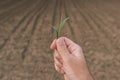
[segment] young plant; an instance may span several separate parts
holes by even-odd
[[[58,28],[52,27],[56,33],[56,37],[58,40],[59,36],[60,38],[61,32],[65,24],[69,19],[70,18],[65,18],[63,21],[61,16],[61,18],[60,23]]]

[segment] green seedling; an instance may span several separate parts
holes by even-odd
[[[59,36],[60,38],[61,32],[62,31],[65,24],[69,19],[70,18],[65,18],[63,21],[61,16],[61,18],[60,23],[58,28],[54,27],[52,27],[56,33],[56,37],[58,40]]]

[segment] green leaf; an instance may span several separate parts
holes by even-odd
[[[52,27],[53,29],[56,33],[56,37],[58,40],[58,29],[57,29],[54,27]]]
[[[61,18],[60,25],[58,29],[58,37],[59,37],[63,28],[65,24],[69,18],[65,18],[63,21],[61,16]]]
[[[62,30],[65,24],[69,18],[64,18],[66,19],[62,20],[62,16],[59,24],[59,27],[57,28],[53,26],[52,29],[53,27],[53,29],[56,33],[56,38],[58,39],[60,36]]]

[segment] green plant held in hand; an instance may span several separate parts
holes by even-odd
[[[56,33],[56,38],[58,39],[60,36],[62,30],[64,26],[67,21],[68,19],[69,21],[69,18],[65,18],[63,21],[61,16],[61,18],[60,23],[58,28],[52,27]]]

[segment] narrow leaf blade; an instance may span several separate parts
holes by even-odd
[[[59,36],[58,33],[58,29],[57,29],[54,27],[52,27],[56,34],[56,35],[57,40]]]
[[[60,35],[60,34],[65,24],[69,18],[65,18],[62,22],[62,18],[61,17],[60,27],[59,25],[58,32],[59,37]]]

